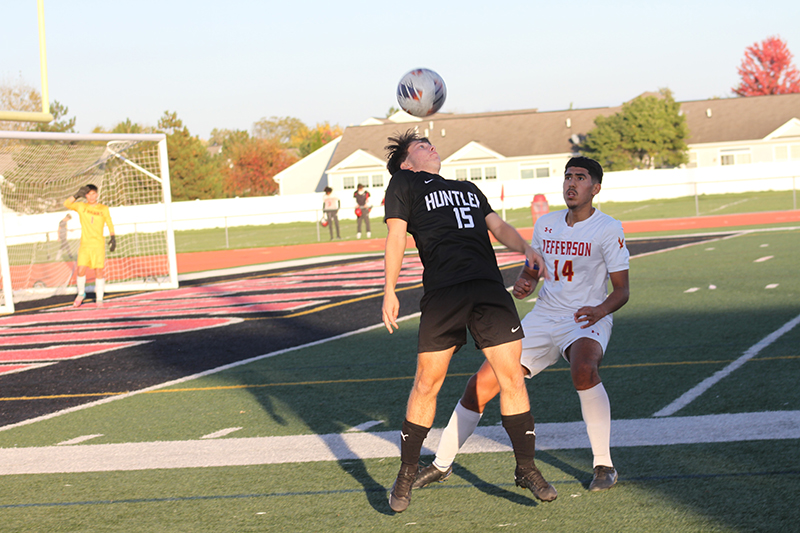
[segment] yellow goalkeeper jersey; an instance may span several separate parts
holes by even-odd
[[[105,244],[103,235],[104,225],[108,226],[111,235],[115,234],[114,228],[108,207],[101,203],[90,204],[82,202],[70,202],[68,200],[63,204],[66,208],[77,212],[79,216],[81,227],[81,246],[95,246],[104,247]]]

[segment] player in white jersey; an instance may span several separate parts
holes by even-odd
[[[594,471],[589,490],[596,491],[611,488],[619,478],[610,456],[610,402],[599,376],[599,368],[611,334],[613,313],[627,302],[629,295],[628,267],[629,258],[621,223],[592,206],[593,197],[600,192],[603,170],[599,163],[589,158],[575,156],[566,165],[563,193],[567,208],[541,217],[535,224],[532,247],[546,260],[546,275],[534,309],[521,321],[525,334],[521,363],[522,373],[529,379],[562,357],[570,363],[572,379],[578,394],[594,457]],[[470,379],[463,395],[443,433],[434,462],[420,471],[413,487],[420,488],[434,481],[442,482],[450,475],[455,455],[477,426],[486,405],[499,391],[492,369],[485,364]],[[514,296],[521,299],[531,295],[539,277],[539,271],[525,265],[513,289]],[[607,294],[607,283],[610,278],[613,290]]]

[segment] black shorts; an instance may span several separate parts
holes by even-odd
[[[478,349],[482,349],[522,339],[524,335],[516,308],[511,295],[500,282],[488,280],[472,280],[466,282],[434,290],[425,294],[420,302],[421,313],[418,342],[418,353],[444,350],[455,346],[457,350],[466,343],[466,329],[468,328]]]

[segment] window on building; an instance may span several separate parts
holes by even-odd
[[[775,156],[775,161],[782,161],[795,160],[800,159],[800,144],[792,144],[788,145],[779,145],[775,146],[774,150]]]
[[[720,161],[721,165],[732,165],[749,164],[751,161],[751,155],[749,149],[731,149],[727,150],[722,150],[720,154]]]
[[[687,164],[687,168],[697,168],[698,163],[697,162],[697,152],[692,152],[690,151],[688,155],[689,156],[689,160]]]
[[[347,177],[343,177],[343,189],[347,190],[348,189],[355,189],[355,179],[352,175]]]
[[[358,176],[357,180],[357,184],[359,185],[363,185],[365,187],[369,187],[369,176],[364,175],[366,176]]]
[[[384,178],[382,174],[377,174],[379,175],[372,175],[372,186],[377,188],[378,187],[383,187],[383,178]]]
[[[463,168],[459,169],[456,169],[455,173],[456,179],[456,180],[465,181],[467,180],[467,169]]]
[[[482,179],[482,169],[479,167],[472,167],[474,168],[470,168],[470,173],[469,171],[471,181],[478,181]]]
[[[529,164],[521,166],[520,171],[520,178],[523,179],[542,178],[546,178],[550,176],[549,162],[544,163]]]
[[[497,178],[497,171],[496,167],[486,167],[484,170],[484,178],[487,180],[496,180]]]

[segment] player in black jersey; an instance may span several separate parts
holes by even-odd
[[[500,386],[502,424],[510,436],[517,465],[515,475],[517,485],[531,490],[537,498],[548,502],[556,498],[556,491],[542,476],[534,462],[535,432],[527,391],[519,369],[523,332],[513,299],[504,286],[488,233],[511,250],[525,254],[527,261],[544,271],[544,262],[521,235],[494,212],[483,193],[471,182],[447,180],[438,175],[442,163],[434,145],[410,130],[389,139],[387,168],[392,176],[385,196],[385,222],[388,228],[385,252],[385,290],[382,313],[384,325],[391,334],[397,326],[399,303],[395,290],[406,246],[406,233],[413,235],[424,270],[418,345],[417,370],[401,432],[401,467],[389,498],[390,507],[396,512],[404,511],[410,503],[412,485],[416,476],[422,444],[434,420],[437,396],[445,377],[451,357],[466,341],[467,328],[497,375]]]

